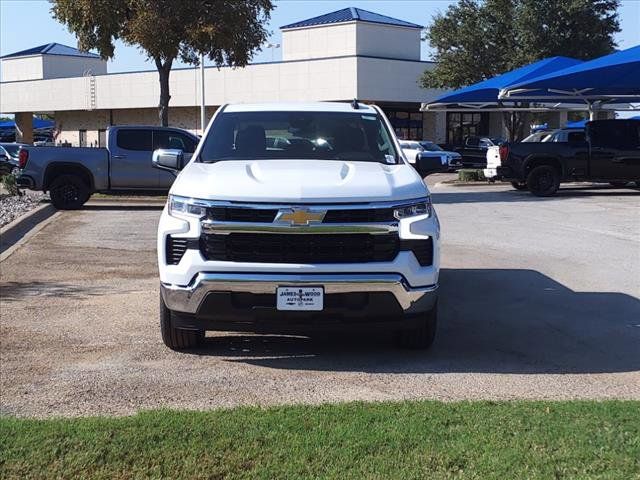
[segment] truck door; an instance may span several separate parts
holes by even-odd
[[[183,132],[171,130],[158,130],[153,130],[153,150],[161,148],[166,149],[178,149],[183,150],[185,161],[189,161],[197,146],[197,142],[196,138],[190,136]],[[157,189],[169,189],[175,179],[175,175],[167,171],[156,169],[157,173]]]
[[[589,126],[590,154],[590,166],[591,178],[599,180],[622,180],[635,181],[640,179],[640,121],[609,120],[607,121],[599,121]]]
[[[153,168],[151,160],[152,156],[152,129],[118,128],[115,133],[117,139],[109,141],[111,158],[111,187],[117,189],[137,188],[148,189],[157,188],[157,169]]]

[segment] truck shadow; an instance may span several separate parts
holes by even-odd
[[[640,189],[620,189],[604,186],[562,186],[560,190],[552,197],[537,197],[526,191],[506,190],[467,190],[463,187],[458,187],[460,192],[445,192],[431,191],[431,197],[435,205],[442,204],[472,203],[541,202],[555,201],[573,198],[598,197],[606,198],[621,197],[636,197],[640,196]]]
[[[269,335],[215,335],[206,339],[206,345],[195,354],[225,357],[230,361],[280,369],[382,373],[435,373],[460,372],[533,374],[538,373],[596,373],[640,371],[640,299],[621,293],[589,292],[575,292],[537,271],[509,269],[444,269],[441,273],[439,329],[435,343],[430,351],[405,351],[394,346],[392,335],[378,334],[346,335],[341,334],[304,337]]]

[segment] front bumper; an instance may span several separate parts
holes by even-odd
[[[421,287],[411,287],[401,275],[395,274],[276,274],[205,273],[199,273],[191,284],[185,287],[161,283],[161,292],[163,300],[170,310],[191,315],[206,316],[212,313],[207,311],[206,299],[210,294],[233,293],[261,295],[275,295],[278,286],[322,286],[326,296],[357,293],[372,294],[386,293],[393,296],[402,314],[415,314],[425,312],[433,308],[437,298],[437,285]],[[275,300],[271,306],[260,306],[262,310],[275,310]]]

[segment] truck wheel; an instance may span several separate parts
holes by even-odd
[[[437,328],[437,310],[438,306],[437,301],[433,308],[428,312],[421,314],[422,320],[418,328],[405,329],[399,332],[398,342],[400,347],[410,349],[428,349],[434,341]]]
[[[172,311],[166,305],[160,294],[160,325],[162,340],[166,346],[173,350],[183,350],[195,347],[202,343],[205,331],[188,330],[176,328],[172,326]]]
[[[560,187],[560,176],[558,171],[552,165],[541,165],[532,169],[527,177],[526,184],[530,192],[536,196],[545,197],[554,195]]]
[[[510,182],[513,188],[519,191],[522,191],[527,189],[527,185],[526,182],[520,182],[512,181],[514,182]]]
[[[49,188],[50,197],[53,204],[57,209],[66,210],[78,209],[89,199],[90,195],[88,186],[76,175],[62,175],[54,179]]]

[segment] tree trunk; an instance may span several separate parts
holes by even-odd
[[[514,116],[515,112],[503,111],[502,114],[504,123],[506,127],[508,134],[508,141],[513,143],[515,137],[514,124]]]
[[[504,111],[503,114],[503,120],[506,126],[508,133],[509,138],[507,139],[511,142],[515,142],[519,141],[524,138],[524,121],[526,116],[526,112],[522,111]]]
[[[160,98],[158,108],[159,121],[161,126],[165,127],[169,125],[168,119],[170,95],[169,90],[169,78],[171,70],[172,60],[168,60],[162,63],[160,59],[155,60],[159,75],[160,91]]]

